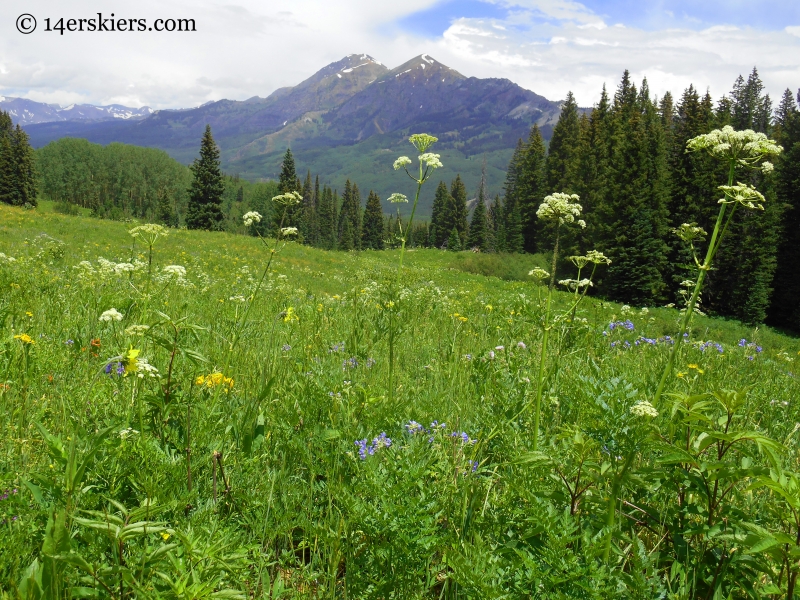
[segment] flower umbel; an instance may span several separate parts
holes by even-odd
[[[567,194],[559,192],[546,196],[537,211],[537,218],[544,220],[556,220],[561,224],[572,223],[576,222],[576,217],[580,217],[582,210],[582,206],[576,202],[581,198],[575,194]],[[582,227],[586,226],[585,222],[578,220],[578,225]]]
[[[641,401],[634,405],[630,408],[630,412],[635,416],[653,418],[657,417],[659,414],[656,408],[649,402],[645,400],[646,401]]]
[[[124,315],[118,311],[114,307],[103,312],[99,318],[99,321],[103,322],[120,321],[123,319]]]
[[[244,225],[247,227],[251,226],[254,223],[260,223],[262,218],[261,214],[255,211],[251,211],[244,214],[243,217]]]
[[[746,208],[764,210],[762,203],[766,201],[764,196],[753,186],[739,182],[737,185],[723,185],[718,188],[723,192],[724,197],[717,202],[723,204],[729,204],[738,203]]]
[[[420,154],[422,154],[434,143],[438,141],[438,138],[425,133],[421,133],[419,134],[414,134],[409,137],[409,141],[415,146]]]
[[[405,195],[398,193],[394,193],[388,198],[388,202],[393,203],[408,203],[408,199]]]

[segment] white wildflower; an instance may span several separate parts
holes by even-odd
[[[123,319],[124,315],[122,314],[114,308],[112,308],[103,312],[99,318],[99,321],[103,322],[120,321]]]
[[[275,203],[288,206],[289,205],[295,205],[300,203],[303,199],[301,195],[297,192],[293,191],[273,197],[271,202]]]
[[[586,257],[588,261],[597,264],[611,264],[612,261],[601,252],[595,250],[591,250],[587,252]]]
[[[659,414],[655,407],[651,403],[645,400],[646,401],[641,401],[631,407],[630,411],[634,416],[656,418]]]
[[[262,218],[261,214],[255,211],[251,211],[244,214],[243,217],[244,225],[247,227],[251,226],[254,223],[260,223]]]
[[[434,143],[438,141],[437,137],[424,133],[414,134],[409,137],[409,141],[416,147],[419,153],[423,153]]]
[[[622,305],[620,313],[624,316],[632,314],[633,311],[629,305]]]
[[[719,186],[718,189],[722,190],[725,197],[719,200],[719,204],[727,204],[738,203],[745,207],[753,209],[764,210],[762,203],[766,201],[764,196],[753,186],[748,184],[738,183],[737,185],[727,186],[728,185]]]
[[[752,130],[735,131],[731,126],[726,126],[721,129],[711,131],[710,133],[698,136],[688,141],[687,146],[687,151],[697,151],[704,150],[715,156],[749,168],[759,168],[759,163],[772,156],[776,156],[782,152],[782,147],[762,133],[757,133]],[[771,167],[767,167],[767,172],[771,171]]]
[[[529,271],[528,275],[541,280],[545,279],[550,277],[550,274],[545,270],[539,267],[537,267]]]
[[[144,334],[145,332],[149,330],[149,325],[131,325],[124,330],[126,334],[132,336],[136,335],[140,336]]]
[[[125,273],[129,273],[135,271],[135,266],[131,263],[124,262],[122,263],[116,263],[113,268],[114,273],[120,275]]]
[[[394,163],[394,169],[397,170],[403,168],[412,163],[411,159],[406,156],[400,156]]]
[[[137,377],[141,379],[145,377],[154,378],[159,378],[159,372],[157,368],[149,363],[147,359],[139,358],[137,361]]]
[[[408,203],[408,199],[405,195],[398,193],[394,193],[388,198],[388,202],[393,203]]]
[[[293,236],[298,234],[298,230],[297,227],[283,227],[285,228],[281,228],[280,233],[281,231],[281,236],[284,237]]]
[[[420,162],[424,164],[427,168],[434,169],[444,167],[440,160],[440,155],[431,153],[424,153],[419,156]]]
[[[229,297],[229,301],[237,302],[241,302],[242,303],[246,302],[246,298],[244,296],[240,295],[237,295]]]
[[[180,278],[184,278],[186,275],[186,270],[184,266],[178,265],[168,265],[163,268],[163,273],[170,276],[174,276]]]
[[[119,432],[119,437],[123,439],[124,439],[133,434],[137,434],[140,432],[139,431],[131,428],[127,428],[122,430]]]
[[[169,230],[163,226],[158,224],[149,223],[132,228],[129,233],[132,237],[142,239],[147,245],[152,246],[159,237],[164,237],[169,234]]]
[[[0,263],[5,263],[9,264],[14,262],[17,260],[16,259],[12,257],[0,252]]]
[[[582,210],[582,206],[576,202],[581,198],[575,194],[555,193],[545,197],[544,200],[537,210],[537,218],[545,220],[556,220],[561,224],[574,223],[581,214]],[[585,227],[585,222],[581,225],[582,220],[578,222],[580,226]]]

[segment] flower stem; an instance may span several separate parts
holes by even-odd
[[[654,403],[657,407],[663,393],[667,379],[672,372],[676,356],[693,313],[707,272],[710,270],[713,259],[719,247],[722,237],[726,230],[735,209],[735,205],[732,209],[725,226],[721,227],[725,214],[727,205],[723,203],[720,208],[712,235],[703,264],[699,268],[699,272],[694,290],[687,306],[680,330],[671,350],[667,364],[662,374],[654,399]],[[735,175],[735,162],[731,161],[729,170],[728,185],[732,185]]]
[[[543,389],[545,370],[545,364],[549,334],[552,325],[550,322],[550,313],[553,290],[555,282],[555,275],[558,257],[560,228],[558,224],[556,226],[556,238],[554,246],[551,270],[551,278],[548,293],[544,321],[544,328],[541,349],[537,382],[537,393],[534,408],[533,450],[538,451],[538,442],[541,412],[541,401]]]

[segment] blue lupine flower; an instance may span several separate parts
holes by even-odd
[[[743,338],[739,340],[738,345],[741,347],[745,347],[747,344],[747,340]]]
[[[414,434],[424,432],[426,428],[419,423],[411,419],[405,426],[409,434]]]
[[[291,350],[293,348],[288,344],[284,344],[282,347],[282,351],[287,352]]]

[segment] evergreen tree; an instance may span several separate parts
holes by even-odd
[[[757,186],[767,198],[763,212],[744,210],[736,212],[728,226],[725,239],[715,259],[715,269],[708,274],[708,307],[715,313],[729,315],[748,323],[764,322],[769,305],[780,237],[780,227],[783,209],[782,204],[776,201],[775,183],[772,177],[766,178],[758,172],[748,174],[749,182]],[[737,129],[748,128],[767,134],[771,134],[771,102],[768,95],[763,93],[763,86],[755,68],[747,81],[740,76],[735,83],[730,96],[730,118],[732,126]],[[717,183],[725,182],[727,174],[718,173]]]
[[[301,208],[302,209],[298,219],[301,241],[310,245],[317,245],[318,229],[317,225],[316,204],[316,199],[312,185],[310,170],[308,170],[306,178],[302,188],[302,193],[303,199]]]
[[[359,249],[361,244],[361,207],[360,194],[357,185],[351,183],[348,178],[345,186],[345,190],[342,197],[342,203],[339,215],[339,241],[340,249],[351,249],[342,247],[344,232],[345,234],[345,223],[349,223],[352,240],[352,249]]]
[[[447,250],[450,251],[457,252],[461,250],[461,239],[457,227],[454,226],[451,231],[447,241]]]
[[[800,91],[795,102],[790,90],[785,91],[777,112],[775,138],[785,148],[776,163],[775,186],[777,201],[786,207],[783,220],[782,235],[776,257],[777,264],[772,285],[774,289],[769,314],[769,322],[774,325],[800,331],[800,262],[798,258],[798,248],[800,248],[800,111],[797,106],[800,101]]]
[[[26,132],[17,124],[11,138],[11,157],[13,168],[13,204],[20,206],[28,205],[37,206],[37,187],[34,152],[30,145]]]
[[[534,124],[532,128],[523,154],[519,159],[518,179],[516,185],[517,204],[519,208],[524,251],[533,253],[538,250],[537,234],[541,221],[535,216],[539,206],[547,193],[545,165],[546,155],[545,144],[538,126]]]
[[[328,186],[324,186],[320,198],[318,207],[319,247],[330,250],[336,248],[336,234],[337,226],[333,203],[333,195],[332,191]]]
[[[364,213],[362,229],[362,248],[367,249],[383,250],[385,233],[384,230],[384,217],[379,197],[374,191],[370,190]]]
[[[476,248],[485,253],[489,248],[487,211],[486,168],[486,160],[484,159],[480,181],[476,195],[476,202],[469,228],[469,233],[466,247],[470,249]]]
[[[4,111],[0,111],[0,201],[9,204],[15,204],[15,184],[13,154],[12,146],[13,130],[13,123],[9,114]]]
[[[35,157],[27,135],[23,129],[18,125],[14,127],[10,115],[6,112],[0,110],[0,202],[18,206],[30,205],[35,207],[37,203],[37,178],[35,166]]]
[[[573,93],[569,92],[563,105],[559,119],[553,130],[553,134],[549,146],[546,165],[547,179],[546,189],[551,192],[577,193],[578,189],[580,154],[580,139],[581,135],[578,108]]]
[[[432,209],[430,228],[431,245],[435,248],[442,248],[446,242],[453,225],[449,213],[449,209],[451,205],[451,197],[445,183],[440,181],[435,193]]]
[[[710,199],[716,197],[718,161],[706,153],[686,152],[686,144],[690,139],[709,132],[714,128],[713,102],[708,92],[702,99],[691,84],[684,92],[674,111],[671,130],[669,134],[668,161],[670,177],[670,197],[669,210],[671,227],[676,228],[685,223],[696,223],[709,233],[713,230],[718,208]],[[682,281],[693,278],[696,273],[690,249],[673,234],[666,238],[670,247],[668,272],[665,280],[670,290],[670,298],[677,303],[683,302],[678,293]],[[662,121],[666,121],[662,102]],[[704,306],[708,299],[704,297]]]
[[[200,157],[196,159],[191,167],[193,178],[189,191],[189,199],[186,216],[186,224],[189,229],[221,230],[224,217],[221,206],[224,189],[223,177],[220,169],[219,150],[212,136],[210,125],[206,125],[205,131],[201,142]]]
[[[281,166],[278,187],[280,194],[284,194],[292,192],[302,193],[302,185],[297,177],[295,163],[291,149],[287,148]],[[290,205],[284,210],[283,206],[274,206],[272,211],[275,229],[280,226],[283,219],[283,227],[291,226],[296,227],[302,232],[302,228],[300,222],[304,205],[300,204],[298,205]]]
[[[172,199],[166,190],[162,190],[159,195],[158,202],[158,209],[157,220],[162,224],[168,227],[177,227],[178,225],[177,213],[174,211]]]
[[[489,215],[491,239],[490,241],[491,249],[495,252],[506,252],[506,237],[503,204],[499,195],[496,195],[494,201],[489,210]]]
[[[243,202],[244,198],[244,191],[243,186],[240,186],[237,191],[236,200],[237,204],[239,202]]]
[[[459,174],[458,173],[456,179],[451,182],[450,194],[451,202],[449,211],[452,221],[452,226],[457,229],[461,241],[459,245],[461,248],[466,241],[468,225],[468,218],[467,195],[466,188]]]
[[[656,107],[650,98],[646,79],[638,93],[626,70],[614,99],[609,141],[610,152],[609,159],[608,187],[604,196],[593,211],[597,249],[605,253],[612,261],[602,282],[601,291],[612,299],[642,305],[661,300],[665,290],[663,276],[667,263],[667,247],[664,240],[668,229],[666,149],[661,121]]]
[[[338,247],[339,250],[348,251],[355,249],[354,238],[354,234],[351,220],[345,217],[342,227],[342,232]]]
[[[506,201],[504,205],[503,217],[504,225],[504,251],[514,253],[519,253],[523,252],[524,246],[524,242],[522,222],[520,207],[516,197],[512,197],[511,199]]]

